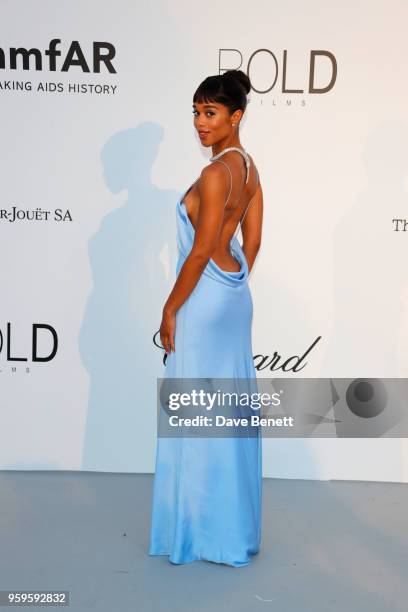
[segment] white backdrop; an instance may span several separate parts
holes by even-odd
[[[0,34],[1,164],[1,260],[0,362],[2,443],[0,447],[0,468],[153,472],[156,440],[156,378],[163,375],[163,352],[152,340],[159,327],[162,307],[176,277],[175,205],[178,197],[196,178],[212,153],[201,146],[193,130],[192,94],[204,77],[232,68],[247,70],[255,87],[241,128],[241,142],[258,164],[264,192],[264,228],[262,249],[249,280],[254,303],[253,354],[265,357],[259,376],[408,377],[408,286],[406,270],[407,232],[397,231],[395,219],[407,219],[407,156],[408,142],[406,64],[408,3],[399,1],[325,2],[208,0],[205,10],[190,1],[105,2],[1,0]],[[408,451],[405,439],[264,439],[264,473],[265,477],[408,481]],[[317,340],[300,374],[277,369],[289,357],[302,354]],[[55,71],[45,50],[58,38]],[[21,52],[13,64],[13,48],[36,49],[24,61]],[[273,372],[268,365],[275,351],[282,357]],[[109,60],[96,65],[98,43]],[[35,361],[35,356],[46,356],[57,349],[48,361]]]

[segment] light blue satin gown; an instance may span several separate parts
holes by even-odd
[[[157,442],[149,552],[150,555],[168,555],[170,563],[180,564],[203,560],[239,567],[250,564],[251,556],[259,552],[261,536],[262,473],[262,439],[259,428],[256,437],[200,438],[196,437],[158,438]],[[251,333],[253,306],[248,283],[248,265],[240,243],[235,234],[231,240],[231,252],[241,265],[240,271],[234,272],[225,271],[210,259],[195,288],[176,314],[175,352],[168,354],[163,378],[256,378],[252,350]],[[176,206],[178,257],[176,271],[177,276],[192,246],[195,233],[183,201],[191,186],[178,201]],[[245,151],[235,148],[247,159]]]

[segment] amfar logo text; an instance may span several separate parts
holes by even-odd
[[[28,70],[33,69],[30,65],[30,56],[34,56],[34,69],[38,71],[43,71],[43,62],[48,64],[45,69],[52,71],[68,72],[72,66],[79,66],[85,74],[91,72],[96,73],[101,73],[101,66],[104,66],[109,73],[116,73],[112,61],[116,54],[115,46],[107,42],[92,42],[92,57],[86,58],[79,41],[72,41],[66,54],[65,52],[61,67],[57,68],[57,57],[62,57],[62,52],[56,48],[61,43],[61,39],[52,39],[49,44],[49,48],[42,53],[39,49],[35,48],[28,49],[21,47],[11,47],[6,51],[0,47],[0,69],[11,69],[15,70],[19,69]],[[6,58],[8,58],[8,65],[6,65]],[[88,67],[91,62],[92,68]]]

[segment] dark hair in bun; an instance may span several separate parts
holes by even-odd
[[[233,69],[227,71],[220,75],[209,76],[201,83],[195,92],[193,98],[193,103],[212,102],[219,103],[227,106],[231,114],[240,108],[244,112],[247,105],[247,95],[251,89],[251,85],[249,77],[242,71]]]

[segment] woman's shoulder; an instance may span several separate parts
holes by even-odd
[[[225,167],[223,163],[216,163],[216,161],[222,161],[220,160],[215,160],[204,167],[201,171],[198,181],[200,189],[223,189],[227,181],[227,173]]]
[[[229,155],[242,155],[233,151],[229,151],[222,156],[226,159],[220,160],[222,159],[215,160],[204,166],[197,180],[201,185],[214,183],[223,186],[230,181],[231,175],[231,170],[229,162],[233,158]],[[260,182],[258,169],[252,156],[248,152],[248,156],[250,160],[250,170],[255,171],[256,173],[257,182]]]

